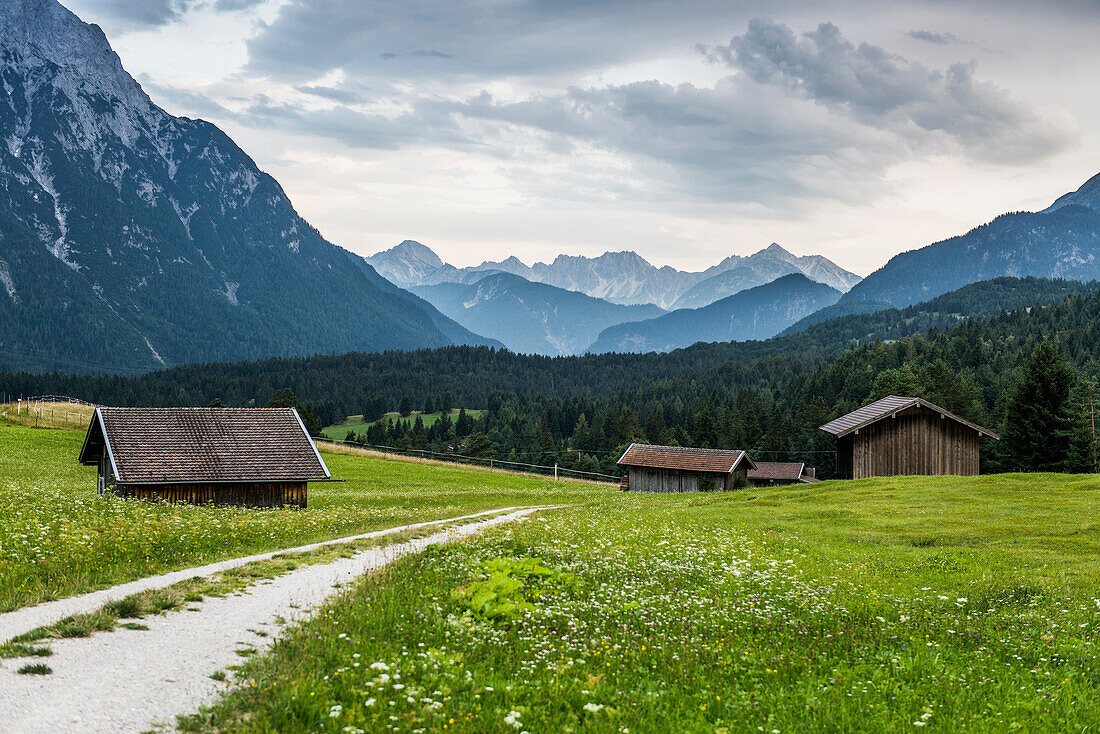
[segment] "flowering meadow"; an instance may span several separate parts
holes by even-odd
[[[453,517],[496,507],[575,501],[599,490],[588,484],[480,471],[459,467],[437,467],[338,454],[324,454],[332,475],[347,482],[310,484],[308,509],[257,509],[157,504],[97,495],[95,469],[77,463],[84,432],[19,426],[0,420],[0,612],[154,574],[262,551],[284,548],[413,522]]]
[[[346,588],[310,620],[289,629],[269,654],[247,662],[220,703],[180,722],[189,731],[296,732],[633,732],[978,731],[1082,731],[1100,726],[1098,636],[1100,621],[1100,535],[1096,528],[1100,477],[1002,475],[978,478],[900,478],[698,495],[610,494],[412,557]]]

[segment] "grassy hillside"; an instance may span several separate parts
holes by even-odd
[[[546,512],[540,518],[411,558],[344,590],[322,613],[290,631],[270,655],[254,659],[239,673],[237,687],[214,708],[183,723],[191,731],[363,731],[396,730],[485,732],[552,731],[632,732],[961,731],[1079,731],[1097,727],[1100,715],[1092,704],[1100,690],[1100,665],[1094,652],[1100,616],[1100,539],[1094,522],[1100,502],[1100,476],[1004,475],[979,478],[898,478],[702,495],[606,494],[586,506]]]
[[[324,458],[334,476],[347,482],[310,484],[308,509],[251,509],[152,504],[96,495],[95,467],[82,467],[77,460],[84,431],[33,428],[0,420],[0,611],[96,589],[161,572],[423,520],[445,518],[498,507],[549,502],[575,502],[613,491],[610,487],[457,467],[395,461],[377,457],[324,453]]]
[[[417,416],[422,418],[425,428],[430,427],[442,416],[442,412],[424,413],[420,411],[413,411],[409,416],[402,418],[398,412],[389,412],[379,421],[366,421],[363,415],[351,415],[341,422],[327,427],[322,430],[322,435],[335,440],[343,440],[346,436],[348,431],[363,432],[373,424],[390,420],[396,421],[400,420],[415,421]],[[466,411],[470,417],[475,419],[481,416],[484,410],[471,409]],[[459,414],[459,410],[452,410],[449,415],[453,421]]]

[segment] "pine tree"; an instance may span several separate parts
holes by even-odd
[[[296,396],[290,388],[284,388],[276,391],[268,403],[268,407],[277,408],[298,407],[298,402]]]
[[[1068,466],[1073,422],[1070,410],[1070,396],[1076,380],[1073,370],[1056,347],[1048,341],[1043,341],[1033,352],[1012,392],[1007,406],[1003,436],[1006,468],[1024,471],[1064,471]]]
[[[1082,380],[1075,391],[1072,405],[1073,426],[1070,442],[1069,471],[1077,473],[1100,473],[1100,443],[1097,424],[1100,418],[1097,414],[1100,408],[1096,403],[1096,389],[1090,381]]]
[[[399,405],[399,413],[401,417],[407,417],[412,414],[413,407],[412,402],[407,394],[402,396]]]

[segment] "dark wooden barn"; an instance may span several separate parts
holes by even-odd
[[[81,464],[98,466],[98,492],[140,499],[260,507],[292,505],[302,507],[307,505],[307,482],[330,479],[330,473],[294,408],[103,408],[96,408],[80,454]]]
[[[794,462],[757,462],[755,469],[750,469],[747,474],[748,485],[755,487],[778,486],[805,483],[815,483],[819,481],[816,477],[816,472],[814,468],[807,468],[804,463]]]
[[[743,451],[719,450],[647,445],[635,443],[630,446],[617,463],[628,470],[626,488],[633,491],[664,492],[726,491],[744,484],[747,472],[756,466]]]
[[[999,440],[999,435],[918,397],[888,396],[824,425],[820,429],[837,436],[837,475],[842,479],[905,475],[955,475],[970,476],[979,474],[980,438],[987,437]]]

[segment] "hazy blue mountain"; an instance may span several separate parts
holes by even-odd
[[[367,258],[382,274],[403,287],[453,282],[474,283],[488,272],[504,272],[623,305],[652,304],[665,308],[700,307],[744,289],[765,283],[788,274],[800,272],[815,280],[845,291],[860,280],[858,276],[841,268],[822,256],[794,256],[776,243],[748,257],[733,255],[701,272],[682,271],[668,266],[657,268],[633,251],[607,252],[597,257],[559,255],[550,264],[538,262],[529,267],[514,256],[501,261],[486,261],[479,265],[460,269],[445,263],[430,249],[417,242],[406,241],[395,247]]]
[[[411,303],[426,313],[433,324],[452,344],[458,345],[504,347],[503,342],[476,334],[442,313],[431,303],[408,290],[401,288],[382,276],[368,263],[360,257],[356,262],[374,285],[384,292]]]
[[[1091,178],[1077,190],[1066,194],[1060,197],[1043,212],[1050,212],[1063,207],[1073,205],[1080,205],[1100,212],[1100,173]]]
[[[4,367],[102,372],[133,372],[186,362],[357,350],[407,349],[455,343],[439,327],[441,316],[430,314],[415,301],[380,289],[352,254],[331,244],[297,214],[281,187],[216,127],[204,121],[173,117],[155,105],[125,69],[98,26],[85,24],[54,0],[0,0],[0,81],[5,92],[0,107],[0,362]]]
[[[654,305],[624,306],[545,284],[532,282],[511,273],[492,272],[472,284],[448,283],[416,287],[414,293],[426,299],[442,312],[467,328],[499,340],[514,352],[556,356],[580,353],[609,325],[651,318],[664,313]]]
[[[703,279],[680,296],[673,305],[674,309],[699,308],[738,292],[770,282],[786,275],[803,272],[794,262],[795,257],[778,245],[774,243],[767,248],[745,258],[740,258],[728,268]],[[836,288],[843,292],[846,288]],[[857,283],[859,277],[853,276]],[[826,283],[835,287],[833,283]]]
[[[891,303],[876,301],[852,301],[832,304],[810,314],[783,330],[779,336],[799,333],[819,323],[853,315],[870,314],[893,308]]]
[[[967,284],[1000,276],[1058,278],[1086,281],[1100,277],[1100,176],[1096,176],[1076,191],[1060,198],[1050,207],[1038,213],[1023,212],[1006,214],[965,234],[896,256],[843,296],[842,303],[860,300],[886,301],[898,307],[929,299]]]
[[[799,272],[736,294],[699,309],[681,309],[651,320],[615,326],[603,330],[588,352],[664,352],[702,342],[740,341],[768,339],[807,315],[836,302],[841,295],[838,290],[811,280]]]

